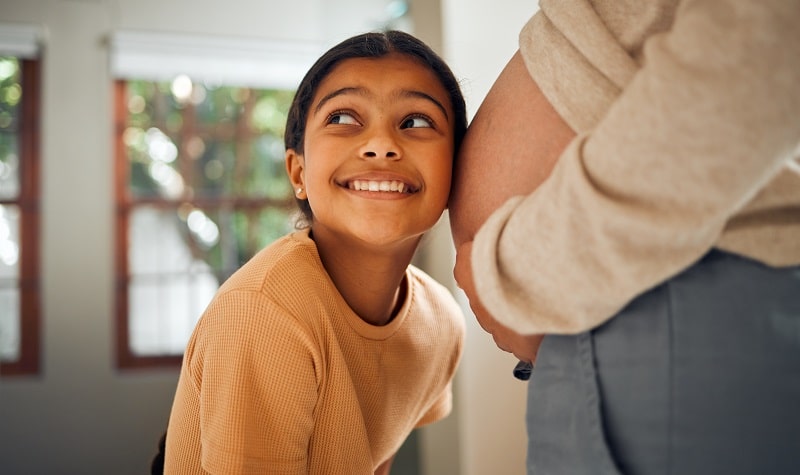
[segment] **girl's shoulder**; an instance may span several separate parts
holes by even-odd
[[[223,283],[201,318],[200,326],[224,325],[226,333],[240,326],[244,332],[260,329],[272,328],[276,323],[293,321],[302,334],[315,324],[313,316],[320,312],[314,312],[326,291],[323,279],[319,275],[323,270],[314,244],[302,230],[282,237],[260,251]]]
[[[410,264],[407,273],[409,284],[411,302],[417,312],[433,316],[438,319],[446,318],[452,322],[458,327],[464,327],[464,314],[451,289],[444,285],[422,270]]]
[[[219,291],[223,292],[235,289],[240,290],[250,290],[260,292],[268,291],[277,286],[278,291],[289,290],[285,286],[303,288],[309,279],[313,280],[323,270],[316,246],[306,230],[300,230],[281,237],[258,252],[226,281]]]
[[[330,300],[330,281],[322,266],[315,243],[308,236],[307,231],[298,231],[281,237],[260,251],[227,279],[217,292],[214,301],[239,302],[261,309],[271,308],[271,312],[277,312],[295,316],[307,313],[308,308],[318,302]]]

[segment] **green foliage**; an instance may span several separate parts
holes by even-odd
[[[0,56],[0,198],[14,198],[17,192],[15,187],[9,188],[3,186],[17,181],[19,153],[18,135],[19,105],[22,95],[20,67],[18,60],[14,57]]]
[[[129,188],[134,199],[164,199],[175,208],[177,220],[181,209],[199,209],[220,228],[217,242],[202,242],[186,227],[184,235],[191,250],[204,259],[222,279],[249,259],[255,252],[292,229],[290,218],[294,207],[292,190],[285,171],[283,133],[294,91],[260,90],[193,83],[190,91],[173,88],[173,84],[133,80],[127,83],[128,126],[123,137],[129,161]]]

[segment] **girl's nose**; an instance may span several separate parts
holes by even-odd
[[[384,131],[372,135],[366,143],[361,148],[360,154],[362,158],[375,159],[374,158],[396,160],[401,158],[401,153],[400,148],[390,132]]]

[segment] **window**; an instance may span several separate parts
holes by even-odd
[[[284,43],[246,38],[129,31],[112,33],[109,44],[111,74],[114,79],[115,126],[116,272],[115,297],[117,364],[120,369],[178,365],[192,329],[220,284],[257,251],[292,228],[291,218],[297,208],[285,171],[283,136],[285,118],[297,84],[323,49],[316,43]]]
[[[39,273],[39,204],[38,163],[39,131],[38,122],[40,83],[40,66],[38,60],[15,56],[0,56],[0,372],[3,376],[38,373],[39,367],[40,284]]]
[[[220,284],[261,248],[291,230],[296,204],[285,172],[283,130],[294,91],[206,85],[181,74],[171,81],[116,80],[117,140],[117,270],[118,359],[120,367],[136,367],[178,363],[194,325]]]

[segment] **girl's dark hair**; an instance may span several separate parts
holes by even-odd
[[[305,75],[298,88],[288,114],[284,139],[286,149],[293,149],[299,154],[304,154],[304,141],[306,122],[311,102],[320,84],[337,64],[346,59],[359,58],[380,58],[394,52],[410,56],[432,71],[439,79],[449,96],[454,115],[454,158],[457,153],[467,128],[466,104],[457,79],[442,58],[423,42],[411,35],[400,31],[390,30],[389,31],[364,33],[350,38],[334,46],[320,57]],[[307,221],[311,222],[311,210],[307,200],[297,199],[298,204]]]

